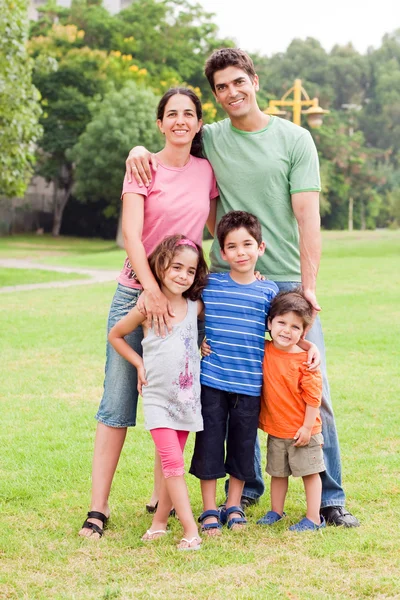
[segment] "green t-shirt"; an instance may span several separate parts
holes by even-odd
[[[229,119],[205,126],[203,136],[203,149],[214,170],[220,194],[217,211],[217,224],[223,215],[232,210],[243,210],[254,214],[261,222],[266,251],[257,264],[257,269],[271,280],[280,281],[301,281],[298,227],[291,204],[291,194],[306,191],[320,191],[319,163],[315,145],[308,131],[286,120],[271,116],[268,126],[262,130],[254,132],[244,132],[233,127]],[[228,264],[221,259],[218,241],[215,237],[211,251],[212,271],[228,271]]]

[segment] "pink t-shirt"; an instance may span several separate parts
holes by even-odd
[[[142,241],[148,257],[158,244],[168,235],[181,234],[201,245],[203,231],[209,212],[210,200],[219,196],[214,175],[211,166],[207,160],[191,156],[188,162],[183,168],[168,167],[159,162],[157,171],[152,173],[152,181],[148,188],[138,186],[136,181],[128,183],[126,176],[123,183],[122,198],[127,193],[139,194],[145,196],[144,207],[144,222],[142,236]],[[122,285],[133,288],[141,288],[136,278],[128,258],[126,258],[123,268],[117,280]]]

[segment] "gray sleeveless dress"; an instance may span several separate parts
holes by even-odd
[[[144,366],[148,385],[143,387],[142,394],[146,429],[165,428],[194,432],[203,431],[203,421],[201,413],[200,388],[200,358],[197,342],[198,333],[197,326],[197,303],[187,299],[188,308],[186,316],[181,322],[173,326],[173,330],[163,338],[157,337],[152,328],[142,342]]]

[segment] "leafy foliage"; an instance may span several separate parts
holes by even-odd
[[[97,103],[111,90],[119,91],[128,82],[142,83],[158,94],[186,79],[201,94],[198,83],[208,90],[202,74],[204,55],[221,42],[215,38],[216,27],[199,5],[194,6],[183,0],[139,0],[118,15],[112,16],[97,1],[74,0],[70,9],[61,9],[52,1],[42,8],[42,18],[32,26],[29,48],[35,60],[34,80],[42,93],[44,110],[41,121],[45,132],[40,143],[38,172],[54,184],[54,221],[53,234],[57,235],[60,231],[62,215],[71,193],[74,181],[73,162],[67,157],[93,116],[89,107],[95,98]],[[216,113],[213,102],[204,102],[205,117],[212,121]],[[77,189],[81,189],[80,173],[79,167],[76,172]],[[155,132],[154,115],[149,126]],[[118,174],[123,164],[123,160],[119,165]],[[118,124],[123,128],[123,121]]]
[[[42,95],[44,135],[40,144],[38,171],[55,184],[55,234],[59,231],[63,209],[72,191],[74,182],[79,197],[87,201],[91,193],[86,191],[86,171],[78,164],[94,162],[106,141],[97,135],[98,145],[90,149],[96,155],[85,158],[73,147],[80,148],[80,138],[101,109],[101,100],[108,94],[119,94],[129,82],[146,87],[158,96],[171,86],[182,84],[191,85],[202,98],[206,123],[223,116],[215,102],[203,73],[205,57],[215,48],[235,45],[229,40],[219,39],[213,16],[205,12],[200,5],[184,0],[137,0],[119,14],[111,15],[102,5],[101,0],[73,0],[70,9],[59,7],[51,0],[41,11],[41,19],[31,26],[30,52],[35,61],[34,81]],[[347,228],[350,220],[357,227],[394,226],[399,222],[397,193],[400,179],[400,29],[383,37],[381,47],[361,55],[351,45],[335,46],[329,53],[313,38],[293,40],[286,51],[269,57],[256,55],[254,59],[260,81],[259,102],[262,109],[266,108],[269,99],[281,97],[292,85],[295,78],[300,78],[310,97],[318,96],[321,106],[332,110],[320,131],[313,132],[319,150],[323,180],[321,210],[324,228]],[[109,160],[106,170],[109,181],[117,182],[113,192],[104,180],[100,191],[109,190],[102,198],[102,207],[111,198],[107,212],[113,215],[117,206],[115,198],[119,189],[125,154],[109,150],[110,155],[121,156],[118,163]],[[124,143],[127,137],[123,119],[113,115]],[[136,134],[130,133],[128,149],[136,142]],[[105,122],[95,125],[106,134]],[[154,121],[148,121],[150,131],[155,132]],[[77,163],[74,172],[71,156]],[[142,141],[146,132],[139,130]],[[131,120],[132,132],[136,129]],[[114,168],[118,174],[114,179]]]
[[[256,69],[260,77],[260,98],[262,108],[266,107],[269,99],[281,97],[293,84],[293,80],[300,77],[310,97],[318,96],[321,106],[334,112],[326,118],[323,127],[313,134],[319,151],[323,181],[321,204],[322,223],[327,228],[344,228],[348,227],[350,203],[354,207],[353,221],[356,228],[373,228],[377,225],[384,226],[398,224],[396,191],[400,177],[400,29],[383,37],[381,47],[362,56],[351,45],[335,46],[330,53],[326,52],[317,40],[310,38],[303,40],[294,39],[285,53],[276,54],[271,57],[255,56]]]
[[[31,83],[32,62],[27,55],[26,48],[26,42],[28,31],[28,25],[26,13],[27,7],[26,0],[2,0],[0,14],[0,194],[11,197],[23,195],[30,179],[35,158],[34,153],[35,142],[39,138],[41,130],[38,124],[38,120],[40,113],[39,92]]]
[[[119,193],[121,189],[124,173],[124,163],[127,155],[133,145],[143,145],[155,152],[161,145],[161,140],[155,126],[155,114],[157,99],[153,92],[132,82],[128,82],[120,91],[111,91],[102,102],[92,107],[93,119],[89,124],[72,151],[68,155],[70,159],[76,163],[76,186],[73,193],[82,201],[87,202],[108,199],[107,216],[114,216],[118,214],[120,204]]]

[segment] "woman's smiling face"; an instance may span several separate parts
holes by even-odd
[[[202,125],[202,121],[198,119],[195,105],[189,97],[183,94],[176,94],[168,100],[164,110],[163,118],[157,120],[158,127],[165,136],[167,141],[175,145],[190,144]]]

